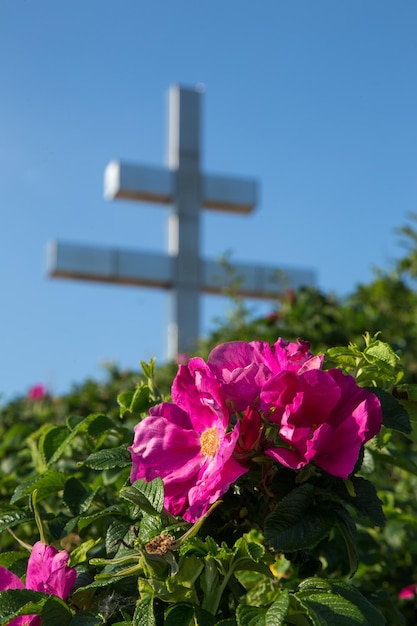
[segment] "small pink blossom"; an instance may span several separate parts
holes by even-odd
[[[231,484],[247,471],[247,467],[236,460],[233,455],[240,430],[238,422],[231,430],[229,422],[230,416],[216,379],[203,360],[196,357],[191,359],[187,366],[181,365],[172,389],[173,403],[163,403],[150,409],[150,416],[136,425],[133,445],[129,448],[132,458],[131,482],[143,478],[149,481],[159,476],[164,481],[165,495],[165,506],[171,514],[180,515],[190,522],[196,521],[227,491]]]
[[[188,362],[190,357],[188,356],[190,355],[184,352],[180,352],[177,356],[177,363],[180,365],[186,365]]]
[[[401,600],[408,600],[413,599],[416,595],[417,591],[417,587],[416,584],[411,584],[407,586],[403,588],[402,588],[398,594],[398,598]]]
[[[63,600],[66,600],[76,579],[76,570],[67,566],[69,557],[68,553],[64,550],[58,552],[53,546],[48,546],[39,541],[33,547],[28,563],[25,586],[22,582],[16,575],[0,565],[0,590],[13,589],[21,589],[25,588],[57,596]],[[39,615],[29,615],[17,617],[10,622],[11,626],[41,626],[41,619]]]
[[[36,384],[30,388],[27,395],[28,399],[33,400],[37,400],[45,398],[47,394],[47,390],[45,386],[41,384]]]
[[[286,371],[270,379],[265,385],[261,394],[261,406],[271,421],[279,425],[279,436],[288,447],[272,447],[264,452],[284,465],[294,469],[298,469],[313,461],[329,474],[345,478],[352,472],[359,455],[361,446],[381,430],[382,414],[379,401],[374,394],[357,386],[353,377],[345,375],[337,368],[326,371],[314,369],[298,372]]]

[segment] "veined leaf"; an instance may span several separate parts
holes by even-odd
[[[0,592],[0,626],[5,626],[18,616],[37,614],[41,615],[42,622],[42,626],[55,626],[59,624],[63,626],[68,626],[72,617],[72,613],[66,603],[56,596],[52,596],[39,592],[26,589],[9,589]]]
[[[118,447],[100,450],[89,455],[88,458],[84,461],[83,465],[95,470],[104,470],[116,468],[123,468],[129,466],[131,463],[131,457],[126,444]]]
[[[156,626],[156,622],[153,609],[153,596],[150,595],[145,597],[138,601],[134,614],[132,622],[132,626]]]
[[[144,479],[137,480],[129,487],[122,489],[120,493],[121,497],[128,500],[137,505],[143,510],[151,515],[156,515],[161,513],[164,505],[164,486],[161,478],[157,478],[147,483]]]
[[[34,518],[34,514],[28,510],[16,509],[7,509],[0,512],[0,532],[3,532],[6,528],[10,527],[11,528],[21,523],[35,519]]]
[[[292,552],[313,547],[329,534],[336,520],[335,514],[329,509],[325,510],[314,505],[313,500],[313,485],[306,483],[292,491],[278,503],[274,511],[267,518],[265,524],[265,541],[278,552]]]
[[[246,605],[239,604],[237,608],[236,613],[237,622],[238,626],[266,626],[265,616],[266,612],[266,608],[257,607]]]
[[[269,608],[266,613],[265,620],[265,626],[284,626],[286,620],[285,619],[287,615],[290,604],[290,599],[289,592],[285,590],[281,592],[279,597]]]
[[[369,481],[361,477],[355,476],[351,478],[356,496],[352,500],[352,504],[358,510],[359,515],[368,517],[374,524],[381,527],[385,525],[386,520],[382,506],[382,501],[378,498],[376,490],[373,484]]]
[[[36,488],[37,492],[37,500],[38,502],[44,498],[63,489],[68,478],[66,474],[51,469],[44,473],[28,481],[26,481],[17,487],[10,501],[12,504],[27,495],[32,493]]]
[[[299,590],[295,595],[297,599],[306,610],[313,623],[319,626],[356,626],[384,626],[386,622],[382,614],[352,585],[343,581],[310,578],[300,583]]]

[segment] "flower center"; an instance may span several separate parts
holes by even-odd
[[[201,452],[206,456],[215,456],[219,448],[219,437],[216,428],[213,427],[206,430],[201,434],[200,438]]]

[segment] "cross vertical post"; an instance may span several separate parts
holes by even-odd
[[[169,121],[167,165],[169,169],[175,171],[175,178],[173,200],[168,218],[168,253],[173,259],[173,271],[176,288],[170,291],[169,299],[168,344],[167,348],[169,360],[175,359],[179,351],[186,353],[195,350],[199,334],[201,277],[200,262],[200,216],[201,194],[200,157],[200,92],[171,87],[168,94],[169,102]]]

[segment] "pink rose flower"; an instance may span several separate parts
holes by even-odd
[[[408,600],[413,599],[416,595],[416,590],[417,592],[416,586],[415,584],[411,584],[401,589],[399,593],[398,594],[398,598],[401,600]]]
[[[76,570],[67,566],[69,555],[65,550],[59,552],[52,546],[48,546],[39,541],[33,547],[28,563],[25,586],[22,582],[16,575],[0,565],[0,590],[13,589],[21,589],[25,588],[57,596],[63,600],[66,600],[76,579]],[[15,618],[10,622],[10,626],[41,626],[41,619],[39,615],[29,615]]]
[[[330,474],[344,478],[348,477],[353,470],[363,444],[377,434],[382,425],[382,414],[379,401],[374,394],[357,386],[353,377],[345,375],[338,369],[324,370],[308,369],[300,372],[286,371],[270,379],[265,385],[261,394],[261,407],[272,422],[279,424],[279,436],[288,447],[271,447],[264,452],[287,467],[298,469],[313,461],[324,470]]]
[[[136,425],[133,445],[129,448],[132,458],[131,482],[141,478],[149,481],[160,476],[165,484],[165,508],[174,515],[180,515],[188,521],[193,522],[200,518],[248,468],[237,461],[233,454],[240,430],[238,422],[231,430],[229,422],[230,416],[216,379],[203,360],[197,357],[191,359],[187,366],[181,365],[172,389],[173,403],[163,403],[149,410],[151,415]]]
[[[297,371],[322,367],[323,356],[314,356],[309,352],[310,344],[299,339],[296,343],[290,343],[280,337],[272,347],[268,342],[255,341],[248,343],[241,341],[234,341],[221,344],[212,350],[208,359],[208,365],[221,383],[224,394],[234,403],[236,410],[241,411],[254,404],[259,397],[261,390],[269,378],[282,371]]]
[[[47,391],[45,386],[41,384],[36,384],[30,388],[27,395],[28,399],[33,400],[43,399],[47,395]]]

